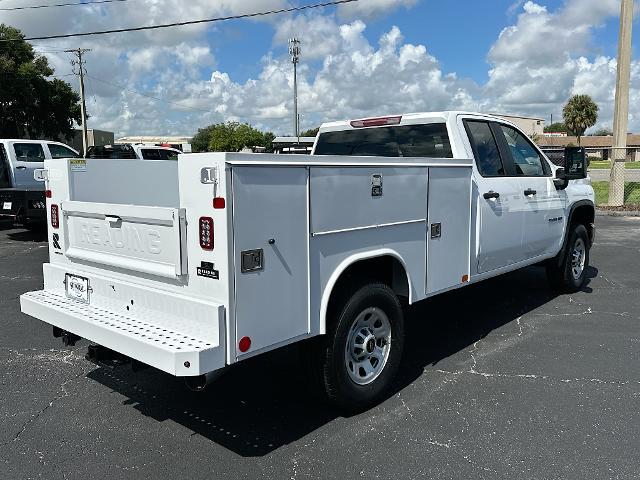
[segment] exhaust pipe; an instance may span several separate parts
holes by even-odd
[[[219,378],[222,374],[221,370],[210,372],[202,375],[191,377],[185,377],[185,384],[188,389],[195,392],[201,392],[205,390],[208,386],[210,384]]]

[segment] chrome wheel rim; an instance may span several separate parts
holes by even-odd
[[[586,259],[586,247],[584,242],[580,237],[575,243],[572,251],[571,266],[572,274],[574,279],[577,280],[580,278],[584,270]]]
[[[382,372],[388,360],[391,347],[391,324],[385,312],[375,307],[371,307],[362,311],[355,319],[349,331],[345,351],[345,368],[351,380],[358,385],[366,385],[375,381]]]

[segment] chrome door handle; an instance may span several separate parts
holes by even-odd
[[[537,193],[537,191],[529,188],[525,190],[524,193],[525,196],[535,196]]]
[[[500,197],[500,195],[498,192],[490,191],[485,193],[484,192],[483,197],[486,199],[496,199]]]

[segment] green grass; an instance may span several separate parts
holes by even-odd
[[[640,182],[625,182],[625,203],[640,204]],[[594,181],[592,185],[594,189],[596,198],[596,204],[600,205],[608,203],[609,182],[605,181]]]
[[[611,165],[610,161],[595,160],[590,162],[589,169],[610,169]],[[625,167],[628,169],[640,169],[640,162],[625,162]]]

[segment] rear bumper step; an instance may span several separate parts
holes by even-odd
[[[97,306],[83,304],[65,297],[64,291],[52,290],[41,290],[23,294],[20,298],[21,308],[24,313],[44,321],[60,329],[76,335],[138,361],[177,376],[196,376],[208,373],[219,367],[219,348],[193,336],[175,329],[171,329],[153,323],[153,319],[132,318]]]

